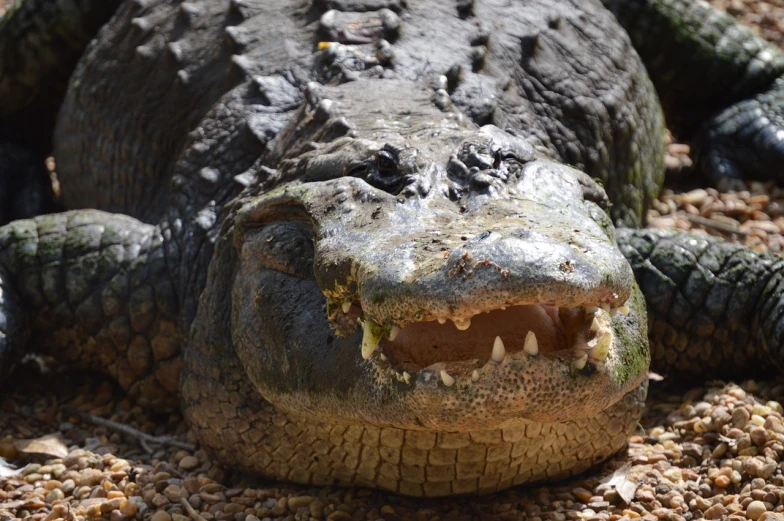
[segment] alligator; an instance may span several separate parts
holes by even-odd
[[[375,487],[415,497],[489,492],[523,483],[560,479],[583,471],[617,453],[635,430],[645,403],[650,360],[669,374],[736,375],[740,368],[782,362],[782,258],[707,237],[644,228],[646,212],[664,181],[664,113],[673,129],[696,143],[698,162],[713,183],[731,185],[744,177],[776,178],[784,161],[784,55],[721,12],[690,0],[529,0],[509,1],[299,0],[127,0],[83,51],[69,80],[42,85],[47,77],[67,78],[71,59],[48,59],[85,41],[51,29],[60,18],[93,20],[104,3],[27,0],[8,13],[0,29],[0,135],[34,155],[51,144],[61,185],[62,212],[15,220],[0,228],[0,368],[7,373],[25,353],[36,352],[108,374],[138,403],[160,412],[180,407],[202,446],[227,467],[297,483]],[[27,110],[45,114],[36,132],[13,132]],[[8,162],[2,174],[20,185],[25,175]]]

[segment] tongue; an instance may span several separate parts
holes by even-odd
[[[438,362],[455,361],[478,359],[484,361],[490,358],[496,336],[500,336],[507,352],[522,351],[528,331],[535,331],[540,351],[549,352],[568,348],[567,341],[558,314],[558,308],[530,305],[509,307],[506,311],[496,310],[472,317],[470,328],[460,331],[449,321],[442,325],[434,321],[414,323],[400,330],[393,342],[386,339],[381,340],[381,347],[384,353],[396,362],[403,364],[412,363],[423,368]]]

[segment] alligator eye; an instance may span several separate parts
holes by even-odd
[[[494,168],[499,168],[502,162],[511,160],[513,161],[520,162],[520,160],[514,152],[507,150],[500,149],[495,152],[494,164]]]
[[[376,154],[376,162],[379,173],[386,176],[397,174],[397,164],[396,159],[390,151],[382,150]]]

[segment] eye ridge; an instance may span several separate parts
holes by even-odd
[[[383,149],[376,153],[375,158],[377,168],[380,174],[388,176],[397,174],[398,169],[397,160],[398,160],[397,155],[392,151],[387,149]]]

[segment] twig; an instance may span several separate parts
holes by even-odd
[[[737,227],[715,220],[696,215],[689,214],[685,214],[687,219],[699,225],[716,229],[722,232],[734,234],[741,236],[747,236],[748,232]]]
[[[206,519],[199,514],[185,498],[181,498],[180,503],[185,509],[188,513],[190,517],[196,521],[206,521]]]
[[[184,449],[184,450],[193,451],[197,448],[192,444],[184,442],[172,436],[152,436],[130,426],[87,413],[78,411],[73,411],[82,419],[96,425],[104,426],[113,430],[129,436],[136,439],[145,451],[150,455],[154,452],[148,444],[156,444],[172,446]]]

